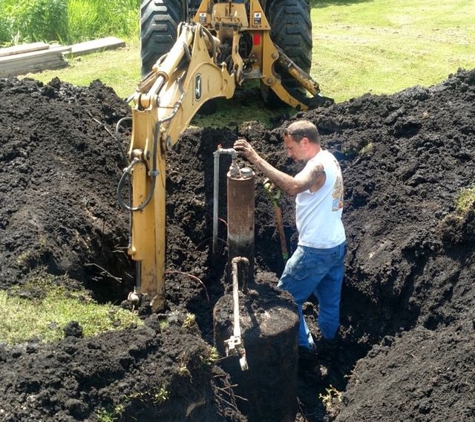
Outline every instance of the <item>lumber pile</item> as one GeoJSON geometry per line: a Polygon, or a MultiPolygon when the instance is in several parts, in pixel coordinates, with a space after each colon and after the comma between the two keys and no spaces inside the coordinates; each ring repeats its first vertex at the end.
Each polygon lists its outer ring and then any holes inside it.
{"type": "Polygon", "coordinates": [[[0,48],[0,77],[16,76],[39,72],[46,70],[52,70],[66,67],[68,64],[66,58],[77,56],[110,49],[120,48],[125,46],[125,42],[114,37],[108,37],[101,39],[80,43],[68,46],[52,45],[40,42],[4,48],[0,48]]]}
{"type": "Polygon", "coordinates": [[[40,43],[36,43],[23,46],[0,49],[0,77],[23,75],[29,73],[34,73],[49,69],[57,69],[67,66],[67,62],[63,59],[63,53],[70,51],[72,47],[51,46],[40,43]]]}
{"type": "Polygon", "coordinates": [[[125,47],[125,43],[124,41],[114,37],[107,37],[105,38],[99,39],[76,44],[71,46],[71,55],[74,57],[95,52],[125,47]]]}

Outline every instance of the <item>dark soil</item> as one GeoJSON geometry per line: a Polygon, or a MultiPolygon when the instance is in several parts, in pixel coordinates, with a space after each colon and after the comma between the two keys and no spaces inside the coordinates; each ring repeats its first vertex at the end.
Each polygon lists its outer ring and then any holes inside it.
{"type": "MultiPolygon", "coordinates": [[[[450,421],[475,421],[475,297],[472,280],[475,274],[475,212],[473,202],[466,213],[457,211],[455,202],[463,189],[474,188],[475,130],[475,71],[459,71],[440,84],[429,88],[413,87],[391,96],[366,96],[293,116],[312,120],[321,131],[323,144],[339,158],[345,176],[346,206],[344,213],[349,249],[342,301],[341,347],[338,355],[323,355],[319,362],[299,362],[297,422],[450,421]],[[340,404],[337,392],[344,392],[340,404]]],[[[0,421],[108,421],[158,421],[243,422],[249,420],[222,359],[215,364],[209,359],[213,338],[213,306],[229,289],[225,244],[217,257],[211,254],[213,191],[213,153],[219,144],[228,149],[239,136],[246,136],[271,163],[288,172],[297,171],[283,153],[281,134],[288,121],[269,131],[255,121],[236,128],[188,130],[167,157],[167,312],[153,315],[140,308],[146,325],[87,339],[75,336],[74,324],[63,341],[46,345],[35,339],[15,347],[0,343],[0,421]],[[188,313],[196,314],[195,324],[186,319],[188,313]]],[[[93,291],[97,301],[123,302],[134,286],[134,267],[127,256],[129,215],[119,207],[115,191],[123,169],[127,164],[122,151],[127,149],[130,122],[123,122],[119,142],[114,138],[115,124],[130,111],[111,89],[96,81],[84,89],[55,80],[46,85],[33,80],[0,79],[0,289],[22,286],[38,274],[67,275],[72,289],[78,283],[93,291]]],[[[274,288],[283,267],[273,210],[264,194],[259,174],[256,192],[255,282],[274,291],[276,304],[289,300],[274,288]]],[[[292,199],[284,197],[281,202],[289,248],[292,252],[296,239],[292,199]]],[[[311,300],[304,310],[318,340],[319,334],[315,324],[319,304],[311,300]]],[[[226,217],[225,177],[221,177],[220,217],[226,217]]],[[[261,394],[271,395],[282,386],[274,385],[261,394]]],[[[222,172],[230,163],[223,159],[222,172]]],[[[227,236],[221,226],[220,238],[227,236]]]]}

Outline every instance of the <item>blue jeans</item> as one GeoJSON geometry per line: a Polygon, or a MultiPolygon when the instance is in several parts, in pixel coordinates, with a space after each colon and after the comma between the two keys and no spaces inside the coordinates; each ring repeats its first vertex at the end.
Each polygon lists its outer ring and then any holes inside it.
{"type": "Polygon", "coordinates": [[[314,343],[307,325],[303,316],[302,306],[310,297],[312,293],[316,295],[319,304],[318,325],[324,338],[330,340],[335,337],[339,327],[341,290],[344,273],[344,264],[346,253],[346,241],[338,246],[328,249],[317,249],[303,246],[299,246],[288,261],[278,285],[282,289],[289,292],[298,306],[299,316],[299,345],[308,348],[314,348],[314,343]]]}

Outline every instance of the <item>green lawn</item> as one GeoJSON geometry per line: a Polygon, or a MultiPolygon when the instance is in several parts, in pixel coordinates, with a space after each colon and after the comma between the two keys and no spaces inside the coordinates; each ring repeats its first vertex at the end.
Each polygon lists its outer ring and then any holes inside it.
{"type": "MultiPolygon", "coordinates": [[[[475,2],[470,0],[449,0],[443,3],[433,0],[426,0],[322,1],[312,0],[313,39],[314,43],[312,75],[320,84],[323,94],[341,102],[367,93],[380,94],[391,94],[415,85],[429,86],[439,83],[459,68],[471,69],[475,67],[475,2]]],[[[87,85],[94,79],[99,79],[116,90],[117,95],[125,98],[134,91],[140,76],[139,41],[129,39],[125,49],[86,56],[71,60],[69,68],[28,75],[46,82],[56,75],[62,80],[78,85],[87,85]]],[[[240,110],[233,121],[237,119],[245,120],[253,116],[253,111],[240,110]]]]}
{"type": "Polygon", "coordinates": [[[394,0],[322,2],[313,0],[312,13],[314,45],[313,75],[320,83],[325,94],[341,101],[367,93],[393,93],[414,85],[428,86],[439,83],[459,68],[471,69],[475,67],[475,2],[467,0],[450,0],[443,2],[432,0],[411,1],[407,0],[394,0]]]}

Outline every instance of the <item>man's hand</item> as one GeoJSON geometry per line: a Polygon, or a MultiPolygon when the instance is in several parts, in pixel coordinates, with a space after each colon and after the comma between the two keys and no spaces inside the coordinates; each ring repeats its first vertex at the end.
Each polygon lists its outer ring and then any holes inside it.
{"type": "Polygon", "coordinates": [[[237,139],[234,144],[234,148],[238,153],[243,156],[261,172],[274,183],[273,184],[284,192],[292,196],[293,196],[300,192],[294,181],[294,178],[282,172],[275,168],[259,155],[249,143],[244,139],[237,139]]]}
{"type": "Polygon", "coordinates": [[[264,189],[266,195],[273,204],[274,206],[278,206],[278,202],[280,198],[281,194],[281,190],[276,187],[275,186],[271,181],[270,179],[266,178],[263,183],[264,189]]]}
{"type": "Polygon", "coordinates": [[[251,164],[255,164],[258,160],[260,158],[258,154],[250,144],[244,139],[239,139],[235,141],[234,145],[234,149],[239,153],[245,157],[251,164]]]}

